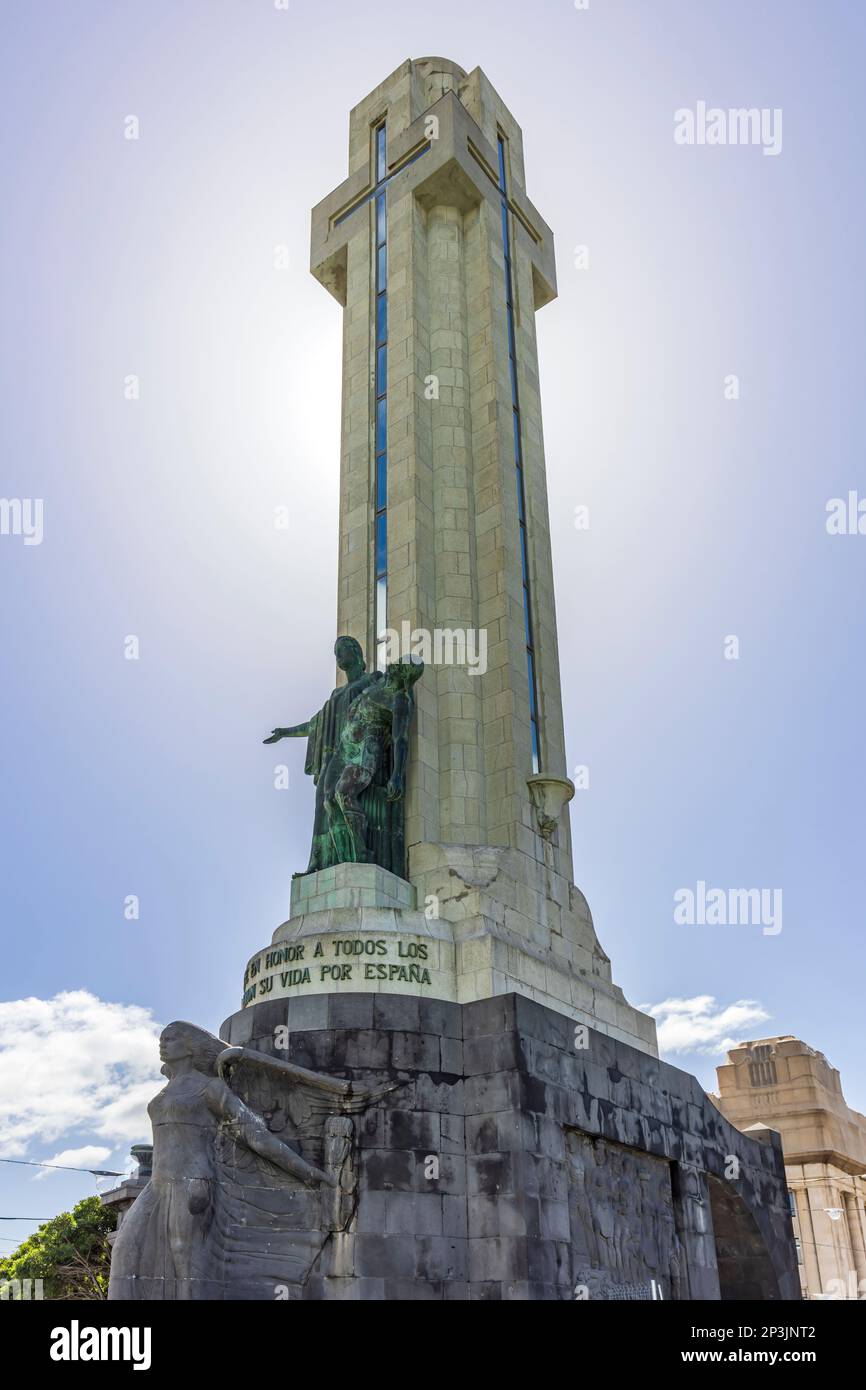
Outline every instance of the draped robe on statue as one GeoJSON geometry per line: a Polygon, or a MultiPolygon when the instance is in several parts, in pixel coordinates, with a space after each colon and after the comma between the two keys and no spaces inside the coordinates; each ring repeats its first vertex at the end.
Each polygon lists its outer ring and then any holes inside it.
{"type": "MultiPolygon", "coordinates": [[[[350,705],[365,690],[372,684],[382,680],[381,672],[364,674],[354,681],[335,690],[322,709],[310,721],[305,767],[305,773],[313,778],[316,785],[316,797],[311,855],[307,874],[344,862],[346,857],[342,846],[336,844],[330,831],[324,803],[324,792],[328,766],[338,747],[350,705]]],[[[372,787],[367,795],[379,801],[384,799],[380,788],[378,798],[372,787]]],[[[394,871],[402,873],[402,868],[394,871]]]]}

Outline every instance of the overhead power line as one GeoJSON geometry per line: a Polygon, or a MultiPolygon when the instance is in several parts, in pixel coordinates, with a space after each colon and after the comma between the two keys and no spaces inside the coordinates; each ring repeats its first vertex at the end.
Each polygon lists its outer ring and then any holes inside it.
{"type": "Polygon", "coordinates": [[[124,1177],[124,1173],[105,1170],[96,1170],[88,1168],[39,1162],[0,1158],[0,1162],[22,1166],[34,1166],[42,1168],[57,1169],[67,1171],[85,1172],[97,1177],[124,1177]]]}

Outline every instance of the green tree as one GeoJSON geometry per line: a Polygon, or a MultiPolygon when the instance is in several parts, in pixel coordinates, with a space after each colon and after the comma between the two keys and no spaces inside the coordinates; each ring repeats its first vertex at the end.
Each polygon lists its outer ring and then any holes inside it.
{"type": "Polygon", "coordinates": [[[0,1285],[6,1281],[43,1280],[43,1296],[47,1299],[85,1301],[104,1300],[107,1296],[110,1256],[108,1237],[116,1228],[116,1211],[103,1207],[98,1197],[92,1196],[80,1201],[70,1212],[62,1213],[42,1225],[11,1256],[0,1258],[0,1285]]]}

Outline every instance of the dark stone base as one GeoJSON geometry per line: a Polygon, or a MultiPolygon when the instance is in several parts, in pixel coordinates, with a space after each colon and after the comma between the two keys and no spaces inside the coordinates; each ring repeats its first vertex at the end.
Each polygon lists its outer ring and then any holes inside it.
{"type": "MultiPolygon", "coordinates": [[[[390,1082],[397,1087],[355,1119],[357,1202],[347,1231],[326,1236],[320,1257],[278,1295],[292,1299],[448,1300],[721,1299],[799,1300],[800,1292],[780,1141],[772,1130],[748,1139],[722,1117],[694,1077],[590,1029],[585,1049],[571,1020],[516,994],[463,1005],[406,997],[369,994],[318,996],[253,1006],[226,1021],[222,1039],[374,1090],[390,1082]],[[275,1050],[275,1029],[288,1026],[288,1050],[275,1050]]],[[[250,1291],[240,1297],[275,1297],[272,1287],[250,1291]]]]}

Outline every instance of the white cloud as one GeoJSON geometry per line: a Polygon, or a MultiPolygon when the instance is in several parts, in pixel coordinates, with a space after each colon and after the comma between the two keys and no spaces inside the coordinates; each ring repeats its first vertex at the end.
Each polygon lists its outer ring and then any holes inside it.
{"type": "Polygon", "coordinates": [[[687,999],[672,998],[655,1005],[646,1004],[640,1007],[657,1020],[659,1048],[663,1054],[693,1053],[711,1055],[722,1054],[753,1036],[755,1026],[767,1021],[771,1015],[755,1000],[741,1000],[723,1007],[712,995],[703,995],[687,999]]]}
{"type": "MultiPolygon", "coordinates": [[[[47,1000],[32,998],[0,1003],[0,1155],[13,1158],[31,1155],[31,1145],[49,1145],[68,1135],[102,1139],[114,1147],[151,1139],[145,1106],[164,1083],[159,1071],[158,1042],[160,1026],[147,1008],[106,1002],[85,991],[65,992],[47,1000]]],[[[94,1146],[107,1155],[112,1150],[94,1146]]]]}
{"type": "MultiPolygon", "coordinates": [[[[87,1145],[79,1148],[65,1149],[41,1161],[59,1168],[67,1167],[97,1169],[104,1166],[112,1151],[109,1147],[87,1145]]],[[[35,1180],[39,1181],[50,1177],[56,1172],[57,1168],[46,1167],[35,1172],[35,1180]]]]}

